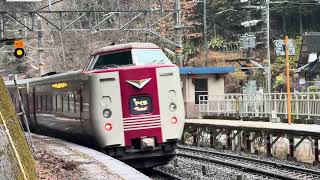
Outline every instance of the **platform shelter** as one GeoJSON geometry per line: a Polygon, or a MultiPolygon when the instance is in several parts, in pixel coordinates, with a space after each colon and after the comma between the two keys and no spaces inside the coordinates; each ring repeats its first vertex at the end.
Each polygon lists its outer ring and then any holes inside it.
{"type": "Polygon", "coordinates": [[[181,79],[182,83],[182,87],[185,105],[186,117],[189,118],[197,118],[200,116],[198,104],[199,104],[199,95],[224,95],[225,91],[224,79],[225,75],[234,72],[234,67],[181,67],[180,70],[181,79]]]}

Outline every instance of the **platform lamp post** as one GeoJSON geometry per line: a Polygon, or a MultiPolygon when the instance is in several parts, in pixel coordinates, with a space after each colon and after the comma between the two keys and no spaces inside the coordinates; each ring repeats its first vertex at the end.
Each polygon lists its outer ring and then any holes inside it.
{"type": "MultiPolygon", "coordinates": [[[[269,103],[268,107],[270,112],[271,112],[271,99],[272,85],[271,78],[272,74],[271,69],[271,63],[270,46],[270,2],[271,4],[270,0],[265,0],[265,8],[264,8],[266,12],[265,22],[267,27],[266,28],[267,53],[267,58],[268,64],[265,70],[267,75],[267,90],[269,103]]],[[[270,123],[272,119],[272,115],[270,113],[269,118],[270,123]]],[[[274,2],[277,3],[279,2],[274,2]]]]}

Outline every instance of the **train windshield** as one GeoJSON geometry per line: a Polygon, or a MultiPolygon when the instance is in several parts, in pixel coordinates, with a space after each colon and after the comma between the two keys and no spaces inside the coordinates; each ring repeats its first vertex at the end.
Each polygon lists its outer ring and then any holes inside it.
{"type": "Polygon", "coordinates": [[[141,65],[158,64],[172,64],[171,62],[163,52],[159,49],[132,49],[132,56],[136,65],[141,65]]]}
{"type": "Polygon", "coordinates": [[[124,51],[126,52],[121,52],[109,54],[102,54],[98,56],[95,63],[94,64],[93,69],[101,69],[117,67],[121,66],[132,65],[133,63],[131,53],[130,51],[124,51]]]}

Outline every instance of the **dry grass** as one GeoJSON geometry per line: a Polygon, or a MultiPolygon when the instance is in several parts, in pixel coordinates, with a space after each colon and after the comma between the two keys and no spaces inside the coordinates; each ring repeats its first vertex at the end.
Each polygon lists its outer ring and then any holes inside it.
{"type": "MultiPolygon", "coordinates": [[[[211,66],[233,66],[237,64],[225,62],[227,61],[225,60],[238,59],[242,57],[242,53],[240,52],[227,52],[213,51],[209,51],[208,56],[208,65],[211,66]]],[[[204,58],[205,56],[203,52],[200,53],[200,54],[194,57],[189,60],[188,61],[186,65],[189,66],[203,66],[204,64],[204,58]]]]}
{"type": "Polygon", "coordinates": [[[46,151],[37,151],[36,153],[35,151],[36,164],[36,168],[38,179],[45,180],[59,180],[63,179],[74,180],[83,179],[81,174],[77,167],[78,167],[79,163],[65,161],[59,158],[55,157],[46,151]]]}

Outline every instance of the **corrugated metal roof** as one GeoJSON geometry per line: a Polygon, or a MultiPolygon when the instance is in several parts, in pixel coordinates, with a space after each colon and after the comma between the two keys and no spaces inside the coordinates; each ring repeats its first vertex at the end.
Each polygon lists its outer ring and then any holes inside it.
{"type": "Polygon", "coordinates": [[[316,74],[320,74],[320,63],[319,59],[318,59],[314,61],[309,63],[308,64],[301,67],[301,72],[303,73],[316,74]]]}
{"type": "Polygon", "coordinates": [[[225,74],[234,72],[234,67],[180,67],[180,74],[184,75],[191,74],[225,74]]]}
{"type": "Polygon", "coordinates": [[[156,45],[152,43],[127,43],[125,44],[121,44],[108,46],[101,48],[94,52],[94,54],[98,54],[108,52],[120,50],[127,49],[158,49],[160,48],[156,45]]]}
{"type": "Polygon", "coordinates": [[[308,64],[308,55],[311,53],[319,53],[320,51],[320,32],[308,32],[303,35],[303,37],[302,42],[300,55],[298,65],[298,67],[300,67],[306,64],[308,64]]]}
{"type": "Polygon", "coordinates": [[[320,48],[320,33],[316,32],[310,32],[303,35],[303,37],[302,50],[300,51],[309,53],[314,52],[319,52],[320,48]]]}

